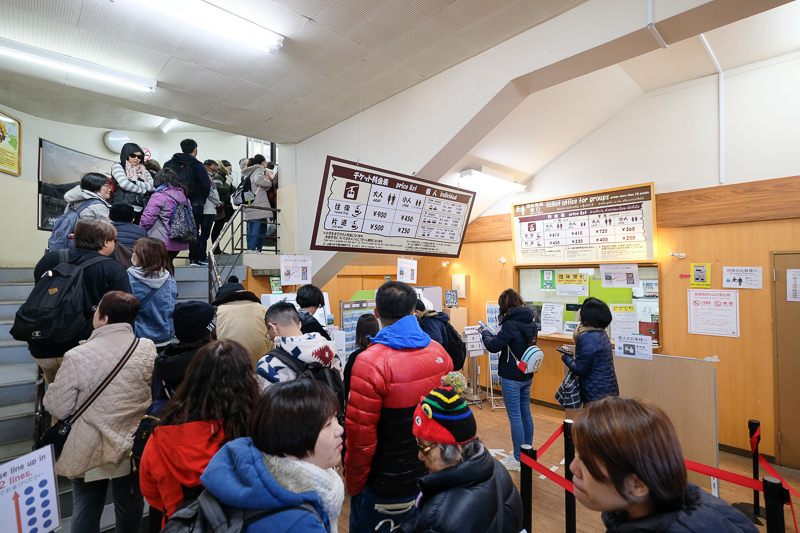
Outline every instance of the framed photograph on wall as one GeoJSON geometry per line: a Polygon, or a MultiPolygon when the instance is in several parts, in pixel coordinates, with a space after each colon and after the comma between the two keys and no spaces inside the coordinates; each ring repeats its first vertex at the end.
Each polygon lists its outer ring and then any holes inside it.
{"type": "Polygon", "coordinates": [[[21,121],[0,108],[0,172],[6,173],[15,176],[21,176],[21,121]]]}

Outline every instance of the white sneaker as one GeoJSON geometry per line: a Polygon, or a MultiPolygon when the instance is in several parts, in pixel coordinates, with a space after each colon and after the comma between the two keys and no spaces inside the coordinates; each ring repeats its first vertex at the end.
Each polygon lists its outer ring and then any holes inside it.
{"type": "Polygon", "coordinates": [[[510,455],[504,459],[500,461],[507,470],[512,471],[520,471],[521,467],[519,462],[514,459],[513,455],[510,455]]]}

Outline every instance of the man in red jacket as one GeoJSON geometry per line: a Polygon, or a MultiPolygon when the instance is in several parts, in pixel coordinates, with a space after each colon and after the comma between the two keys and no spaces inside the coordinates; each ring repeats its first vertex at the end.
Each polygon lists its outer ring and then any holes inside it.
{"type": "Polygon", "coordinates": [[[405,283],[392,281],[384,284],[376,293],[376,314],[383,327],[372,340],[372,344],[358,356],[352,370],[350,394],[346,412],[346,431],[345,482],[351,498],[350,533],[389,532],[416,514],[415,500],[418,493],[417,480],[428,472],[418,457],[418,448],[412,432],[414,410],[420,399],[439,384],[440,378],[452,370],[452,360],[443,348],[422,331],[413,313],[417,298],[414,289],[405,283]]]}

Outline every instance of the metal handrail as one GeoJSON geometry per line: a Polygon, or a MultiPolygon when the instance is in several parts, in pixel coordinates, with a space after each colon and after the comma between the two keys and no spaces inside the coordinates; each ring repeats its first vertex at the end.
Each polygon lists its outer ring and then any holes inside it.
{"type": "Polygon", "coordinates": [[[246,222],[244,218],[247,209],[256,209],[273,213],[272,220],[276,227],[276,235],[268,237],[275,240],[275,245],[271,250],[275,255],[279,253],[277,228],[279,227],[277,214],[280,213],[280,209],[267,207],[248,205],[243,204],[237,207],[232,215],[208,250],[209,281],[208,286],[208,298],[209,304],[213,299],[218,289],[224,284],[239,261],[246,247],[246,237],[252,235],[245,232],[246,222]],[[218,249],[222,255],[229,249],[232,260],[220,269],[214,251],[218,249]]]}

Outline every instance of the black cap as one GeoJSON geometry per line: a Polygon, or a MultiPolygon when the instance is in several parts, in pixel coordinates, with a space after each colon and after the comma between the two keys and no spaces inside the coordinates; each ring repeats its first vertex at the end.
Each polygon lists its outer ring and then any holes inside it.
{"type": "Polygon", "coordinates": [[[193,301],[181,302],[176,304],[173,314],[173,322],[175,331],[175,335],[180,341],[189,343],[200,340],[209,335],[215,328],[217,319],[216,308],[206,302],[191,300],[193,301]]]}

